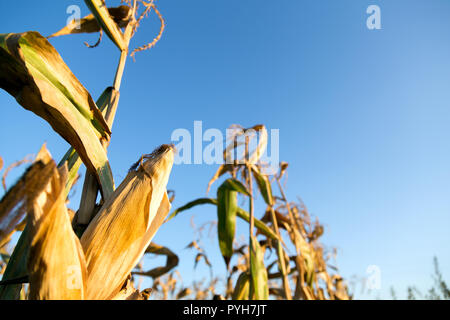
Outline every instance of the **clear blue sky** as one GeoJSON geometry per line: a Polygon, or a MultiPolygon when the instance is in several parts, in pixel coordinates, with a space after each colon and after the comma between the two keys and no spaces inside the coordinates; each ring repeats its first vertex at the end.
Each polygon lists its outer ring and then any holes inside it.
{"type": "MultiPolygon", "coordinates": [[[[448,0],[389,1],[375,0],[283,1],[229,0],[160,1],[156,2],[167,23],[166,32],[158,45],[149,52],[138,54],[136,64],[130,60],[126,70],[109,155],[117,183],[124,178],[129,167],[141,154],[151,152],[157,145],[169,142],[172,131],[178,128],[193,130],[194,120],[202,120],[205,128],[225,129],[234,122],[248,127],[262,122],[270,129],[280,129],[280,158],[290,163],[288,197],[301,196],[312,213],[327,226],[323,243],[339,248],[338,265],[346,279],[354,275],[364,277],[368,265],[378,265],[382,273],[382,290],[369,295],[356,292],[356,298],[375,297],[389,298],[389,288],[393,285],[402,298],[408,285],[413,283],[424,290],[431,285],[432,257],[437,255],[446,280],[450,278],[450,125],[450,4],[448,0]],[[366,9],[371,3],[381,6],[382,31],[366,29],[366,9]]],[[[44,141],[57,160],[69,147],[44,121],[22,108],[6,92],[0,92],[0,154],[8,164],[38,151],[44,141]]],[[[52,43],[95,99],[112,82],[119,53],[106,37],[97,49],[84,48],[83,41],[96,43],[97,35],[79,35],[52,39],[52,43]]],[[[48,1],[23,1],[25,5],[3,0],[0,11],[1,33],[39,30],[44,36],[53,33],[66,24],[68,5],[79,4],[83,15],[89,14],[83,1],[68,0],[48,1]]],[[[180,270],[186,281],[208,275],[201,266],[194,272],[192,252],[183,249],[192,238],[190,219],[193,214],[198,225],[215,217],[214,207],[204,207],[189,212],[164,226],[154,240],[168,246],[181,256],[180,270]]],[[[206,186],[217,167],[205,165],[175,166],[168,187],[177,191],[174,208],[205,194],[206,186]]],[[[158,19],[154,16],[144,23],[132,45],[140,45],[153,39],[158,29],[158,19]]],[[[217,240],[204,240],[218,275],[226,270],[219,255],[217,240]]],[[[8,180],[10,185],[21,172],[14,172],[8,180]]],[[[245,234],[246,228],[240,224],[238,234],[245,234]]],[[[71,205],[77,207],[76,196],[71,205]]],[[[145,264],[152,267],[153,259],[145,264]]]]}

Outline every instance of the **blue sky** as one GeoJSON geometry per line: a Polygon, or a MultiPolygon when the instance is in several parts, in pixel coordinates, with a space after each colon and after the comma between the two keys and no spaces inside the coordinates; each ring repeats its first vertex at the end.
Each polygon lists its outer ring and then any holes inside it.
{"type": "MultiPolygon", "coordinates": [[[[374,297],[389,298],[389,287],[394,286],[399,296],[404,297],[407,285],[413,284],[424,290],[431,285],[432,257],[437,256],[446,280],[450,277],[449,232],[450,218],[450,126],[450,89],[450,4],[447,0],[387,1],[376,0],[306,1],[215,1],[205,0],[183,1],[160,1],[156,2],[167,23],[163,38],[152,51],[137,54],[135,64],[130,58],[125,74],[109,155],[117,183],[124,178],[129,167],[141,154],[150,152],[159,144],[170,142],[171,133],[178,128],[193,130],[194,121],[201,120],[205,129],[216,128],[224,131],[230,124],[237,123],[247,127],[262,123],[270,129],[280,129],[280,159],[291,163],[287,185],[289,198],[302,197],[311,213],[326,225],[325,245],[338,247],[338,266],[345,277],[365,277],[368,265],[378,265],[381,271],[382,289],[368,295],[355,291],[356,298],[374,297]],[[381,7],[382,30],[366,29],[366,8],[373,3],[381,7]]],[[[0,154],[8,164],[34,153],[46,142],[54,157],[58,160],[68,148],[67,143],[57,136],[44,121],[22,108],[5,92],[0,92],[0,154]]],[[[82,42],[96,43],[97,35],[79,35],[52,39],[52,43],[75,74],[95,98],[112,83],[119,53],[106,37],[97,49],[86,49],[82,42]]],[[[20,7],[14,2],[3,2],[0,17],[2,33],[35,30],[48,35],[60,29],[67,20],[66,8],[74,3],[80,5],[83,16],[89,13],[83,1],[68,0],[48,1],[25,1],[20,7]]],[[[193,253],[183,249],[192,239],[191,216],[198,225],[215,218],[214,207],[206,207],[193,210],[165,225],[154,240],[181,254],[180,272],[186,280],[204,277],[206,269],[193,270],[193,253]]],[[[207,183],[217,166],[199,165],[174,166],[168,188],[177,190],[174,208],[205,194],[207,183]]],[[[154,16],[144,22],[132,45],[137,46],[151,41],[158,32],[158,19],[154,16]]],[[[203,241],[218,274],[225,272],[216,238],[203,241]]],[[[10,185],[20,173],[18,169],[7,179],[10,185]]],[[[246,235],[245,225],[239,225],[237,233],[246,235]]],[[[79,199],[75,196],[71,205],[76,208],[79,199]]],[[[145,262],[150,268],[156,260],[145,262]]]]}

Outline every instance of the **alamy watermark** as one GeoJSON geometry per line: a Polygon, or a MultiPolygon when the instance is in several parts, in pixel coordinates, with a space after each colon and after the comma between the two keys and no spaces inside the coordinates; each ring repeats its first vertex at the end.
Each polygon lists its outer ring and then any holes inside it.
{"type": "Polygon", "coordinates": [[[371,5],[367,8],[366,13],[370,15],[367,19],[366,21],[366,25],[369,30],[380,30],[381,28],[381,10],[379,6],[377,5],[371,5]]]}
{"type": "Polygon", "coordinates": [[[66,24],[67,25],[76,24],[75,28],[78,29],[82,28],[81,27],[80,22],[81,24],[81,8],[77,5],[71,5],[67,7],[66,12],[66,13],[70,15],[67,19],[66,24]]]}
{"type": "Polygon", "coordinates": [[[67,267],[66,274],[67,275],[66,282],[66,288],[70,290],[78,290],[82,289],[83,283],[81,269],[79,265],[75,265],[67,267]]]}
{"type": "Polygon", "coordinates": [[[381,288],[381,270],[379,266],[375,265],[369,265],[366,270],[367,278],[366,277],[365,287],[369,290],[380,290],[381,288]]]}
{"type": "Polygon", "coordinates": [[[261,131],[257,128],[245,129],[238,127],[227,128],[224,132],[215,128],[211,128],[204,130],[202,121],[194,121],[193,127],[192,131],[182,128],[177,129],[172,132],[171,139],[177,151],[174,162],[176,164],[205,164],[209,165],[220,164],[240,164],[249,163],[253,164],[257,162],[265,164],[268,171],[277,170],[280,158],[279,151],[279,140],[280,138],[279,129],[271,129],[269,134],[264,127],[261,131]]]}

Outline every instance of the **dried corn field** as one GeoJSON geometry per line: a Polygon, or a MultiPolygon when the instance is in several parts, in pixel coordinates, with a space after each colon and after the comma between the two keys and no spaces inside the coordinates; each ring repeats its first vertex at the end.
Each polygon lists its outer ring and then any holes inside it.
{"type": "Polygon", "coordinates": [[[317,219],[313,221],[303,201],[287,199],[284,183],[289,165],[283,161],[275,172],[269,172],[261,157],[267,148],[268,133],[264,125],[245,128],[235,125],[235,141],[227,146],[223,154],[224,161],[239,151],[238,140],[243,141],[244,153],[232,163],[221,165],[207,185],[209,189],[220,181],[215,197],[199,198],[177,208],[171,208],[176,194],[167,189],[177,149],[163,140],[155,150],[143,150],[122,181],[115,182],[108,157],[108,150],[119,100],[122,81],[127,59],[154,47],[163,36],[166,22],[153,1],[133,0],[124,1],[120,7],[107,8],[103,0],[84,0],[92,14],[82,18],[79,25],[74,21],[47,38],[36,32],[0,34],[0,87],[12,96],[19,105],[46,121],[70,146],[62,160],[54,159],[44,144],[36,154],[16,163],[5,163],[0,157],[0,172],[5,193],[0,202],[0,299],[63,300],[143,300],[151,299],[290,300],[346,300],[352,298],[345,282],[334,265],[335,250],[326,248],[320,241],[325,228],[317,219]],[[199,238],[183,240],[194,254],[195,266],[202,263],[212,270],[209,279],[184,285],[183,276],[177,269],[180,258],[170,248],[152,241],[159,228],[170,228],[170,221],[200,205],[208,205],[216,215],[216,223],[209,224],[217,233],[217,246],[227,270],[223,278],[212,275],[213,266],[199,238]],[[48,39],[80,33],[98,33],[98,42],[87,47],[97,47],[106,35],[121,52],[112,86],[106,88],[96,101],[69,68],[48,39]],[[160,30],[149,43],[132,49],[129,44],[139,30],[141,22],[153,13],[160,23],[160,30]],[[68,196],[77,183],[82,184],[81,202],[77,210],[68,209],[68,196]],[[158,256],[166,258],[166,264],[145,271],[141,262],[144,256],[158,256]],[[18,166],[27,169],[11,187],[6,184],[6,176],[18,166]],[[237,220],[248,225],[248,238],[238,240],[236,229],[237,220]],[[142,279],[151,280],[151,288],[141,288],[142,279]],[[86,166],[86,175],[79,181],[81,165],[86,166]]]}

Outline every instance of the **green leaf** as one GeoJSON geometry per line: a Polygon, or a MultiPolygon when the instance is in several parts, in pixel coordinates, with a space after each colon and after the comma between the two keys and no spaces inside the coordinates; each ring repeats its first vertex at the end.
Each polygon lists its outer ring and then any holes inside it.
{"type": "Polygon", "coordinates": [[[273,199],[272,190],[270,182],[267,175],[262,174],[257,167],[253,165],[251,169],[255,178],[256,181],[259,189],[267,205],[272,206],[274,202],[273,199]]]}
{"type": "Polygon", "coordinates": [[[58,53],[45,38],[35,31],[18,34],[0,34],[0,86],[14,97],[24,108],[33,112],[47,121],[52,127],[57,132],[74,147],[89,170],[94,173],[101,186],[102,195],[106,200],[112,194],[114,187],[111,169],[104,149],[101,142],[109,140],[111,131],[89,93],[72,73],[58,53]]]}
{"type": "Polygon", "coordinates": [[[245,195],[250,196],[250,192],[247,189],[239,180],[235,179],[228,179],[220,186],[223,188],[238,192],[245,195]]]}
{"type": "MultiPolygon", "coordinates": [[[[200,198],[190,202],[183,206],[173,211],[172,213],[166,221],[167,222],[174,218],[180,213],[187,210],[192,208],[198,205],[209,204],[216,205],[217,207],[218,202],[216,199],[208,198],[200,198]]],[[[276,234],[266,224],[260,220],[255,218],[254,220],[256,228],[263,234],[272,239],[277,240],[278,238],[276,234]]],[[[237,212],[237,216],[247,222],[251,221],[250,220],[248,212],[239,207],[238,206],[237,212]]]]}
{"type": "Polygon", "coordinates": [[[68,174],[67,181],[65,189],[65,193],[66,197],[67,197],[75,182],[78,175],[78,172],[80,167],[82,163],[81,159],[76,152],[76,151],[72,146],[66,153],[61,161],[58,165],[58,167],[59,167],[63,166],[65,162],[67,162],[68,170],[68,174]]]}
{"type": "Polygon", "coordinates": [[[268,284],[268,278],[267,271],[264,265],[264,255],[259,243],[255,236],[251,236],[250,240],[251,240],[250,248],[251,252],[251,263],[250,267],[251,271],[251,296],[256,300],[268,300],[269,293],[268,284]]]}
{"type": "Polygon", "coordinates": [[[166,220],[166,222],[170,221],[172,219],[182,212],[190,209],[198,205],[206,204],[210,204],[217,205],[217,201],[216,199],[206,198],[200,198],[190,202],[183,206],[173,211],[170,215],[166,220]]]}
{"type": "MultiPolygon", "coordinates": [[[[272,239],[276,240],[280,239],[278,237],[271,228],[266,225],[265,223],[258,219],[254,218],[254,223],[256,228],[263,234],[272,239]]],[[[250,214],[246,211],[239,207],[236,215],[247,222],[250,222],[250,214]]]]}
{"type": "MultiPolygon", "coordinates": [[[[80,167],[82,162],[78,154],[72,146],[66,153],[63,158],[58,165],[58,167],[62,167],[66,161],[67,163],[69,172],[68,175],[68,179],[66,185],[65,191],[66,197],[71,189],[77,177],[78,173],[80,167]]],[[[104,91],[99,98],[96,103],[100,111],[105,115],[113,94],[114,94],[114,87],[107,87],[104,91]]]]}
{"type": "Polygon", "coordinates": [[[85,0],[86,4],[93,14],[102,28],[108,36],[116,45],[121,51],[127,50],[127,47],[124,38],[123,34],[119,27],[109,13],[107,8],[103,0],[85,0]]]}

